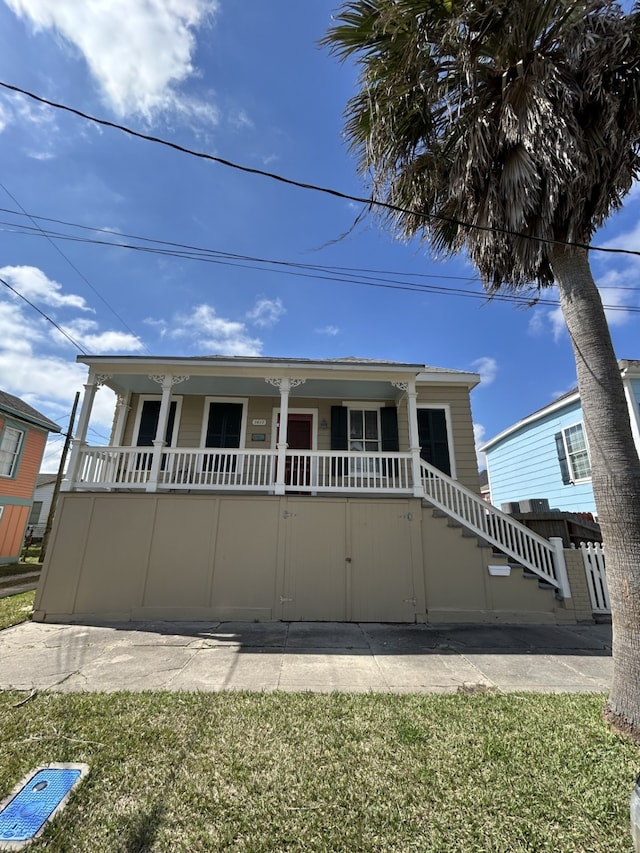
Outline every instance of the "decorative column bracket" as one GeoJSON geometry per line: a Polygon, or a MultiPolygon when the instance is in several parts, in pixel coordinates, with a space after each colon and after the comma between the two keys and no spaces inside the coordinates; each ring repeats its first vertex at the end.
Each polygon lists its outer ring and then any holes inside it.
{"type": "Polygon", "coordinates": [[[190,379],[190,376],[186,375],[169,375],[149,375],[148,378],[158,384],[163,385],[166,381],[170,381],[171,386],[181,383],[190,379]]]}
{"type": "Polygon", "coordinates": [[[265,382],[281,389],[281,391],[286,384],[286,390],[290,390],[301,385],[306,383],[306,379],[294,378],[265,378],[265,382]]]}

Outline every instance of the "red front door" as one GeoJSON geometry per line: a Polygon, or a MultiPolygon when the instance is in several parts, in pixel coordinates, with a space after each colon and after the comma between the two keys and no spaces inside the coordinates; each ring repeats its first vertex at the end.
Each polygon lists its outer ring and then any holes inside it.
{"type": "MultiPolygon", "coordinates": [[[[287,433],[288,450],[307,450],[312,448],[312,432],[313,416],[309,414],[288,414],[287,433]]],[[[310,486],[310,459],[293,455],[287,457],[285,472],[285,484],[293,486],[310,486]]]]}

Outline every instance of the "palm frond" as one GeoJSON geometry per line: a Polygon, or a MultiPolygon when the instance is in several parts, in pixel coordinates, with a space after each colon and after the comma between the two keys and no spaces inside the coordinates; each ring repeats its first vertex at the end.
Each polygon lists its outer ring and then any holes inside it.
{"type": "Polygon", "coordinates": [[[341,59],[354,58],[360,69],[359,90],[346,107],[346,136],[376,197],[403,208],[406,212],[382,213],[398,233],[408,238],[418,235],[441,254],[467,250],[489,287],[519,287],[531,281],[542,287],[552,282],[549,241],[567,239],[587,243],[595,230],[621,201],[640,171],[640,1],[629,14],[611,0],[351,0],[343,5],[322,43],[341,59]],[[463,227],[462,222],[478,225],[478,229],[463,227]]]}

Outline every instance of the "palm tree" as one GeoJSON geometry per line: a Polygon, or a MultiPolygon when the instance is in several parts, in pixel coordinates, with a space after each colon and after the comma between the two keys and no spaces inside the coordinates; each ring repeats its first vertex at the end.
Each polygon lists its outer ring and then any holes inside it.
{"type": "Polygon", "coordinates": [[[640,738],[640,461],[634,445],[618,366],[598,290],[590,270],[588,245],[596,229],[618,208],[640,169],[640,12],[637,4],[631,13],[607,0],[354,0],[343,4],[322,43],[341,59],[354,57],[360,68],[358,91],[346,105],[346,132],[364,178],[369,182],[383,220],[404,237],[425,240],[438,253],[451,254],[465,250],[476,265],[487,290],[558,287],[562,309],[574,351],[584,419],[592,457],[593,487],[606,548],[614,637],[614,676],[605,714],[612,725],[640,738]]]}

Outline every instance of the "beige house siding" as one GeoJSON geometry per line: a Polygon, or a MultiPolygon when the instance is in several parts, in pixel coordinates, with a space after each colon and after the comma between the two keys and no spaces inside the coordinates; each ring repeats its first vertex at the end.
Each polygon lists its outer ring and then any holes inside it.
{"type": "Polygon", "coordinates": [[[552,590],[543,590],[516,570],[508,577],[490,577],[486,566],[494,559],[491,549],[478,547],[477,538],[463,535],[413,498],[343,498],[124,493],[62,493],[35,605],[35,618],[43,622],[152,619],[324,620],[417,622],[468,621],[522,621],[555,622],[575,621],[577,614],[570,603],[557,601],[552,590]]]}

